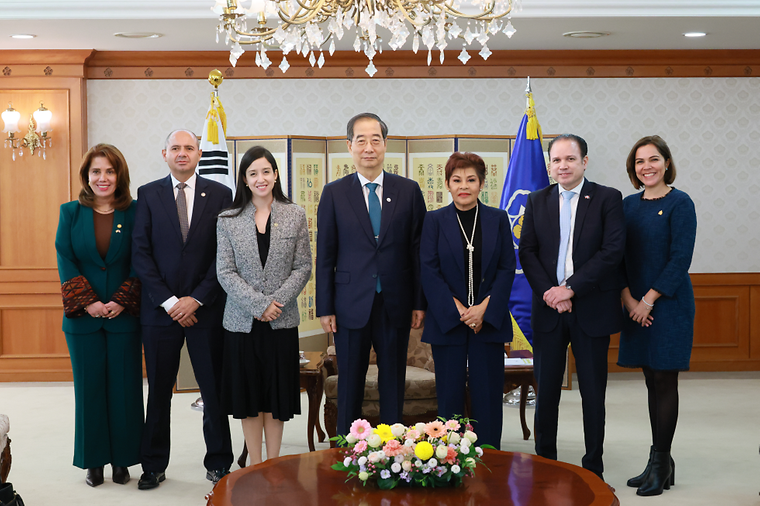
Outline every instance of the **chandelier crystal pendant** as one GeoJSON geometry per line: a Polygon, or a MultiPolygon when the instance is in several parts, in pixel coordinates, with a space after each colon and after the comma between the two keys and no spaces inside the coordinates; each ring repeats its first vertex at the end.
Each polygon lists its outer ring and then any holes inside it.
{"type": "Polygon", "coordinates": [[[510,38],[516,31],[511,21],[514,0],[250,0],[249,8],[243,7],[244,0],[217,0],[212,10],[220,15],[217,31],[217,42],[223,36],[225,44],[230,46],[230,61],[233,67],[244,52],[243,46],[254,45],[257,53],[256,64],[266,69],[271,62],[266,57],[266,50],[279,48],[283,53],[283,62],[280,67],[284,73],[290,67],[285,56],[292,51],[309,59],[312,67],[315,52],[320,51],[320,68],[324,60],[322,47],[329,42],[329,55],[335,51],[335,39],[340,40],[349,32],[355,32],[354,50],[365,54],[369,61],[366,71],[371,77],[377,71],[373,63],[375,55],[382,52],[384,41],[378,32],[379,27],[389,32],[387,44],[393,51],[402,48],[411,34],[413,38],[413,50],[416,54],[421,42],[428,50],[428,66],[434,48],[440,52],[439,61],[444,62],[444,50],[450,43],[462,42],[460,60],[464,65],[469,59],[467,47],[476,42],[480,45],[479,55],[485,60],[492,54],[487,44],[491,37],[504,33],[510,38]],[[256,27],[248,28],[248,17],[256,17],[256,27]],[[277,26],[268,26],[268,19],[277,19],[277,26]],[[499,20],[507,16],[506,25],[499,20]]]}

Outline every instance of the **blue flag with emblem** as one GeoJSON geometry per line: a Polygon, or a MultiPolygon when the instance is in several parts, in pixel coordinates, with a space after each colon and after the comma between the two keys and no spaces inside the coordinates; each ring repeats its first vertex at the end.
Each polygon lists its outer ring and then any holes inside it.
{"type": "Polygon", "coordinates": [[[514,336],[511,349],[516,350],[532,350],[532,333],[530,325],[532,291],[521,267],[518,251],[523,218],[528,195],[532,192],[543,188],[549,185],[546,163],[543,152],[541,137],[541,129],[536,116],[534,100],[528,83],[527,96],[527,108],[521,122],[509,162],[500,204],[500,208],[506,211],[509,217],[516,259],[516,273],[513,284],[509,307],[512,318],[514,336]]]}

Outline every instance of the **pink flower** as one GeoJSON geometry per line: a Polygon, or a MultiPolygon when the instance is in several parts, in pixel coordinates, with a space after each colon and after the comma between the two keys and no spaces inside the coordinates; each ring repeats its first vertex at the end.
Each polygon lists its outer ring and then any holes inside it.
{"type": "Polygon", "coordinates": [[[415,429],[409,429],[405,435],[405,439],[410,440],[416,440],[420,437],[420,433],[415,429]]]}
{"type": "Polygon", "coordinates": [[[445,463],[450,464],[455,464],[457,460],[457,453],[453,448],[449,447],[448,448],[447,454],[444,460],[445,463]]]}
{"type": "Polygon", "coordinates": [[[425,425],[425,430],[426,434],[430,437],[439,438],[445,435],[446,431],[443,422],[436,420],[425,425]]]}
{"type": "Polygon", "coordinates": [[[366,420],[362,419],[356,419],[352,424],[350,430],[350,434],[358,440],[364,440],[369,437],[372,433],[372,428],[370,424],[366,420]]]}
{"type": "Polygon", "coordinates": [[[383,452],[390,457],[394,457],[397,455],[401,454],[403,447],[398,440],[393,439],[388,441],[383,448],[383,452]]]}
{"type": "Polygon", "coordinates": [[[364,440],[362,440],[357,442],[353,448],[354,453],[358,454],[364,452],[367,448],[367,442],[364,440]]]}
{"type": "Polygon", "coordinates": [[[445,423],[446,429],[455,431],[459,429],[460,425],[457,421],[452,419],[453,420],[449,420],[445,423]]]}

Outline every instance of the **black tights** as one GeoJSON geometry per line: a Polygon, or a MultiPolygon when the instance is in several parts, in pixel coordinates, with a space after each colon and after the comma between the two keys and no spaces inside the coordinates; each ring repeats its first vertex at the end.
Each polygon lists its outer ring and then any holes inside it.
{"type": "Polygon", "coordinates": [[[648,391],[648,402],[654,449],[661,452],[670,451],[677,423],[679,402],[678,391],[678,371],[669,370],[665,371],[642,368],[645,378],[648,391]]]}

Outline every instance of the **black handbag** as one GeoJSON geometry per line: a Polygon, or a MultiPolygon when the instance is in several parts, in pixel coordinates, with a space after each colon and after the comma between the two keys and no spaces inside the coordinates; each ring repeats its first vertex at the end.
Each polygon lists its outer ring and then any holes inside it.
{"type": "Polygon", "coordinates": [[[24,506],[24,503],[21,497],[15,492],[11,483],[2,483],[0,486],[0,506],[24,506]]]}

